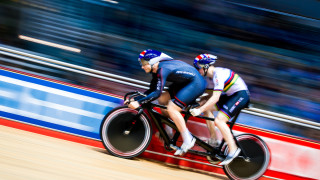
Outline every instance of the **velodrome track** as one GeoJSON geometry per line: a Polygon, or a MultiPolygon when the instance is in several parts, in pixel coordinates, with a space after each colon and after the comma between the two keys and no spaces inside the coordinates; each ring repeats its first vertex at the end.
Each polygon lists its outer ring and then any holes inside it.
{"type": "Polygon", "coordinates": [[[103,149],[85,145],[51,137],[30,132],[0,125],[0,179],[7,180],[23,179],[24,180],[36,180],[47,179],[51,180],[76,179],[92,180],[107,179],[113,179],[117,180],[126,179],[135,179],[139,180],[146,179],[164,179],[168,180],[172,179],[176,179],[227,180],[226,176],[201,171],[193,169],[180,168],[176,166],[166,164],[152,161],[141,158],[137,158],[130,160],[114,157],[110,155],[103,149]]]}
{"type": "MultiPolygon", "coordinates": [[[[80,143],[77,145],[87,144],[86,148],[94,151],[95,147],[101,148],[96,151],[105,156],[111,157],[106,154],[102,144],[99,140],[99,131],[100,123],[104,115],[113,108],[122,104],[121,97],[66,83],[23,72],[0,67],[0,92],[0,117],[0,125],[3,125],[37,133],[61,139],[66,139],[68,143],[75,142],[80,143]]],[[[38,157],[43,153],[58,147],[53,146],[44,150],[36,150],[41,148],[36,146],[32,143],[24,143],[26,139],[19,140],[11,150],[7,144],[15,142],[14,138],[8,138],[0,133],[0,141],[8,140],[8,142],[0,142],[0,180],[5,179],[63,179],[59,172],[69,171],[64,179],[78,179],[75,174],[86,179],[99,179],[84,176],[88,174],[98,174],[117,167],[112,164],[108,166],[102,163],[93,162],[84,168],[74,170],[76,166],[82,163],[77,161],[86,157],[79,155],[73,160],[79,163],[71,164],[62,157],[58,163],[50,162],[57,159],[56,154],[63,155],[65,152],[63,147],[60,152],[54,152],[49,155],[42,155],[42,159],[51,160],[43,164],[38,161],[38,157]],[[31,174],[47,178],[32,178],[22,174],[23,169],[34,168],[31,174]],[[21,163],[13,164],[14,157],[24,157],[27,153],[35,156],[20,160],[21,163]],[[93,168],[96,164],[101,165],[98,172],[86,171],[93,168]],[[6,178],[1,175],[16,174],[15,178],[6,178]],[[60,175],[59,178],[51,177],[51,173],[60,175]],[[22,155],[14,155],[21,149],[22,155]],[[29,150],[22,150],[23,146],[29,147],[29,150]],[[64,163],[69,165],[63,168],[64,163]],[[34,148],[36,152],[30,152],[34,148]],[[56,170],[55,166],[61,168],[56,170]]],[[[250,133],[258,135],[265,139],[271,151],[271,163],[263,178],[272,179],[319,179],[319,143],[279,133],[242,125],[238,125],[234,130],[238,133],[250,133]]],[[[219,167],[208,165],[206,160],[195,157],[175,158],[169,153],[168,157],[162,146],[158,146],[156,137],[150,146],[150,150],[142,155],[143,157],[179,165],[223,174],[223,170],[219,167]]],[[[157,174],[150,170],[149,165],[134,164],[129,167],[143,167],[141,171],[123,166],[119,168],[126,170],[131,169],[134,175],[152,172],[147,178],[151,179],[176,177],[169,173],[163,176],[159,175],[165,173],[165,170],[159,170],[157,174]]],[[[193,119],[189,122],[193,131],[202,137],[208,137],[205,133],[207,129],[202,120],[193,119]]],[[[172,172],[178,171],[185,175],[187,170],[163,164],[155,163],[167,169],[174,168],[172,172]]],[[[132,162],[150,161],[138,158],[133,161],[116,158],[125,165],[132,162]]],[[[201,173],[212,179],[216,178],[220,179],[227,177],[206,173],[201,173]]],[[[109,177],[106,175],[113,174],[108,172],[103,175],[103,179],[118,179],[114,176],[109,177]]],[[[75,148],[71,154],[64,156],[71,157],[79,150],[75,148]]],[[[199,178],[187,175],[184,179],[190,178],[199,178]]],[[[130,179],[144,179],[139,176],[130,179]]],[[[317,134],[319,131],[309,131],[317,134]]],[[[129,178],[126,176],[119,179],[129,178]]]]}

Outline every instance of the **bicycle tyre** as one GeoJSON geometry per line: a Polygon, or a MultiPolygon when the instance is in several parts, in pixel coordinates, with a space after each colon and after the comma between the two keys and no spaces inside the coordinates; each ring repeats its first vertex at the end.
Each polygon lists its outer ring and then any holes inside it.
{"type": "MultiPolygon", "coordinates": [[[[257,179],[263,175],[267,169],[270,161],[270,152],[266,144],[262,139],[255,135],[251,134],[243,134],[236,136],[236,138],[242,147],[242,151],[238,157],[233,160],[230,164],[223,166],[224,173],[231,179],[244,180],[250,180],[257,179]],[[249,162],[240,156],[243,156],[243,150],[249,158],[249,162]]],[[[224,153],[227,154],[229,149],[226,147],[224,153]]]]}
{"type": "Polygon", "coordinates": [[[118,157],[125,158],[132,158],[137,156],[144,152],[150,143],[152,134],[152,130],[150,121],[144,113],[143,113],[137,118],[135,123],[131,123],[133,119],[139,111],[131,109],[126,106],[122,106],[114,109],[107,114],[104,118],[101,124],[100,131],[100,136],[103,144],[107,151],[111,154],[118,157]],[[129,134],[124,133],[128,128],[128,126],[132,126],[134,124],[129,134]]]}

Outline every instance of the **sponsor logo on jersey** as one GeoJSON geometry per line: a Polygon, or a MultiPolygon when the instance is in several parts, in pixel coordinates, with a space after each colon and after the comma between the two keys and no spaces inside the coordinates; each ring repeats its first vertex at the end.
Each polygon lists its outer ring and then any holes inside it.
{"type": "Polygon", "coordinates": [[[161,80],[159,78],[157,85],[157,90],[161,90],[161,80]]]}
{"type": "Polygon", "coordinates": [[[187,74],[193,76],[195,76],[195,74],[190,72],[184,71],[178,71],[175,73],[180,74],[187,74]]]}
{"type": "Polygon", "coordinates": [[[239,105],[240,103],[244,98],[242,97],[240,97],[238,101],[231,107],[230,112],[232,113],[234,111],[235,107],[239,105]]]}
{"type": "Polygon", "coordinates": [[[223,104],[223,108],[227,110],[228,110],[228,106],[224,105],[223,104]]]}

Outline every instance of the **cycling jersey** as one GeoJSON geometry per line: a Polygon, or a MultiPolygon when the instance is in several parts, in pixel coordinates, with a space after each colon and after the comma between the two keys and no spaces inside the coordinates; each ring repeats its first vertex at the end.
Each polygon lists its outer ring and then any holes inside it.
{"type": "Polygon", "coordinates": [[[250,101],[249,92],[247,87],[245,83],[241,77],[233,71],[229,69],[220,67],[215,67],[213,77],[213,79],[208,78],[210,79],[207,89],[211,89],[215,91],[222,91],[222,93],[220,97],[218,102],[216,104],[216,108],[221,112],[229,119],[231,118],[242,109],[248,106],[248,105],[250,101]]]}
{"type": "Polygon", "coordinates": [[[172,82],[171,86],[168,88],[173,90],[170,91],[171,98],[175,100],[172,101],[181,108],[185,107],[191,103],[205,91],[206,85],[205,81],[201,75],[195,68],[188,64],[182,61],[176,60],[164,60],[160,62],[156,73],[152,73],[153,77],[151,81],[149,90],[144,93],[148,95],[147,96],[137,101],[141,104],[150,102],[160,97],[166,82],[172,82]]]}
{"type": "Polygon", "coordinates": [[[211,83],[210,87],[209,85],[207,89],[212,89],[215,91],[222,91],[222,94],[226,94],[226,95],[230,96],[236,92],[243,90],[248,90],[248,89],[245,83],[241,77],[233,71],[229,69],[220,67],[215,67],[212,81],[213,83],[213,88],[211,83]]]}

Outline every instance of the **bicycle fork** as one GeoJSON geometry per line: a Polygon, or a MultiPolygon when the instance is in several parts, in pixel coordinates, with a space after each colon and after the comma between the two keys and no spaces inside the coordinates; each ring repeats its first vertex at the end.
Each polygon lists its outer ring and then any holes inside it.
{"type": "Polygon", "coordinates": [[[137,121],[137,120],[142,113],[143,111],[142,107],[141,110],[140,108],[137,114],[137,115],[134,116],[132,122],[131,120],[131,125],[130,123],[129,127],[126,128],[123,133],[125,135],[129,135],[131,132],[137,121]]]}

